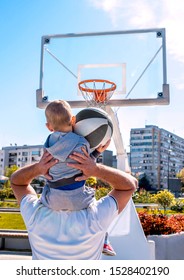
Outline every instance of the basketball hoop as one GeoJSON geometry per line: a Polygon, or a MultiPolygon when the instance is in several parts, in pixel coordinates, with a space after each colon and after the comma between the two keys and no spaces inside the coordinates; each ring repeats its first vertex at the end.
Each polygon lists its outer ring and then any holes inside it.
{"type": "Polygon", "coordinates": [[[88,80],[84,80],[80,82],[79,83],[78,85],[81,92],[83,96],[87,103],[91,106],[101,107],[106,105],[113,94],[116,88],[116,84],[115,83],[108,80],[98,79],[90,79],[88,80]]]}

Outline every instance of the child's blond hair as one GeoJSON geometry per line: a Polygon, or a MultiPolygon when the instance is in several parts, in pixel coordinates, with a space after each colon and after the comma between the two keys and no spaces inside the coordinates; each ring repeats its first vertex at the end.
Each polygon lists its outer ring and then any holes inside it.
{"type": "Polygon", "coordinates": [[[47,121],[52,127],[54,130],[55,131],[61,131],[66,128],[68,128],[72,126],[72,112],[69,103],[63,100],[55,100],[57,101],[53,101],[48,104],[45,110],[45,114],[47,121]]]}

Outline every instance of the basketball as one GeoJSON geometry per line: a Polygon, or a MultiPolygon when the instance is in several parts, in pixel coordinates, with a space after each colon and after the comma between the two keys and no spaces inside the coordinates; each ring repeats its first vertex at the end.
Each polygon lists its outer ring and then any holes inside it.
{"type": "Polygon", "coordinates": [[[76,122],[74,126],[74,132],[79,135],[84,136],[89,143],[92,150],[96,149],[99,145],[105,145],[109,139],[111,139],[113,132],[113,126],[112,121],[108,115],[104,110],[97,108],[88,108],[81,110],[76,116],[76,122]]]}

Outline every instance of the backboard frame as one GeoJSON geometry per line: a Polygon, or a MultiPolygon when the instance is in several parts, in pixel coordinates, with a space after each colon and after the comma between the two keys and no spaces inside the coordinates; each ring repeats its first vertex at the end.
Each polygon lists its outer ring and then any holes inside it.
{"type": "MultiPolygon", "coordinates": [[[[54,38],[67,38],[97,36],[101,36],[127,34],[133,34],[144,33],[155,32],[157,37],[159,37],[162,41],[162,63],[163,67],[162,72],[163,70],[162,92],[159,92],[156,98],[137,98],[131,99],[133,98],[115,99],[109,100],[107,107],[108,106],[114,107],[137,106],[142,106],[165,105],[169,105],[170,101],[169,85],[167,82],[167,76],[166,53],[166,39],[165,28],[158,28],[154,29],[143,29],[135,30],[104,32],[80,33],[57,34],[51,35],[46,35],[42,36],[41,41],[41,49],[40,66],[40,70],[39,89],[36,90],[36,107],[43,109],[50,103],[49,97],[45,96],[43,87],[44,69],[44,49],[46,44],[49,44],[50,40],[54,38]]],[[[68,102],[72,108],[85,108],[87,105],[85,100],[73,100],[68,102]]]]}

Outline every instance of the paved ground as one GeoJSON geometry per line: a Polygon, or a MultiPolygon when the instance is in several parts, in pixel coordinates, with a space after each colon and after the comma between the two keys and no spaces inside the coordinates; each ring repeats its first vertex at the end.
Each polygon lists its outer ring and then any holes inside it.
{"type": "Polygon", "coordinates": [[[0,250],[0,260],[30,260],[32,259],[31,254],[30,252],[26,252],[12,251],[6,251],[2,250],[1,252],[0,250]]]}

